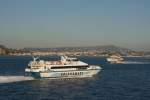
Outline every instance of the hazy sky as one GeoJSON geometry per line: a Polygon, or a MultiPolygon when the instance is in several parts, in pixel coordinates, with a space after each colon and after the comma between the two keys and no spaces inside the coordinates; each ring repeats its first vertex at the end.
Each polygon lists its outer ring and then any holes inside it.
{"type": "Polygon", "coordinates": [[[80,46],[101,45],[107,45],[112,44],[133,49],[146,50],[150,50],[150,0],[0,0],[0,44],[7,45],[5,46],[14,48],[33,47],[48,47],[71,46],[80,46]]]}

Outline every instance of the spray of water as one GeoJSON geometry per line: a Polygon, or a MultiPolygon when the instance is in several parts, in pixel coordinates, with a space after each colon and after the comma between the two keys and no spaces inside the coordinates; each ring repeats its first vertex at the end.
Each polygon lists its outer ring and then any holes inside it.
{"type": "Polygon", "coordinates": [[[0,83],[6,83],[15,82],[24,81],[33,80],[35,78],[23,76],[0,76],[0,83]]]}
{"type": "Polygon", "coordinates": [[[124,61],[123,64],[150,64],[150,62],[142,62],[130,61],[124,61]]]}

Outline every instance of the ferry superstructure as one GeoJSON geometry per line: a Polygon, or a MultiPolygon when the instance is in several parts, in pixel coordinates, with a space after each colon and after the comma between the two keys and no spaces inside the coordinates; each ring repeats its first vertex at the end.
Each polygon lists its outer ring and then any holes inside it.
{"type": "Polygon", "coordinates": [[[124,58],[119,54],[113,54],[115,55],[111,55],[111,56],[107,58],[107,61],[111,63],[123,63],[124,58]]]}
{"type": "Polygon", "coordinates": [[[100,72],[101,68],[100,66],[94,65],[88,65],[87,63],[80,61],[76,58],[72,58],[65,56],[61,56],[61,60],[57,61],[52,61],[36,60],[39,58],[34,58],[33,61],[30,61],[26,69],[25,70],[26,74],[35,78],[76,78],[91,77],[95,75],[99,72],[100,72]]]}

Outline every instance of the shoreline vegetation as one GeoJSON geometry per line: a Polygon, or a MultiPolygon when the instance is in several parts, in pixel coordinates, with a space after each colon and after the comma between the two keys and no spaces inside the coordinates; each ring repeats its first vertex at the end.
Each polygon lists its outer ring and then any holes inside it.
{"type": "Polygon", "coordinates": [[[0,55],[4,55],[19,56],[28,56],[32,55],[47,56],[58,56],[62,55],[73,56],[102,56],[106,57],[104,56],[109,56],[109,55],[118,53],[122,55],[122,56],[129,57],[142,57],[140,56],[145,57],[150,56],[150,52],[139,51],[135,51],[128,49],[119,47],[112,45],[95,46],[83,47],[65,47],[49,48],[28,48],[18,49],[14,49],[8,48],[3,45],[0,45],[0,55]]]}

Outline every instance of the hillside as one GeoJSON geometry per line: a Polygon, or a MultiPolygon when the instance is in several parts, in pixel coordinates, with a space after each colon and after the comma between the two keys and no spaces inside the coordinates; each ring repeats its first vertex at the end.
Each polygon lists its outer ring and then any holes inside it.
{"type": "Polygon", "coordinates": [[[0,45],[0,55],[3,55],[8,54],[8,50],[4,45],[0,45]]]}

